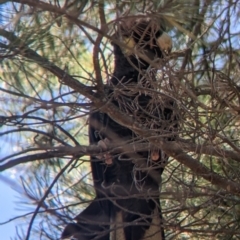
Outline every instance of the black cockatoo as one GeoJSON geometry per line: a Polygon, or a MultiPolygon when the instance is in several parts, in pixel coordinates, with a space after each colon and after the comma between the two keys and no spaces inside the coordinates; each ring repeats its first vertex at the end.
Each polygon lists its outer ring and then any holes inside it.
{"type": "MultiPolygon", "coordinates": [[[[86,209],[75,218],[76,223],[69,223],[62,234],[62,238],[71,236],[75,239],[82,240],[98,239],[103,240],[139,240],[143,239],[154,240],[164,240],[164,235],[159,196],[159,186],[161,182],[161,175],[168,157],[159,149],[150,148],[133,152],[122,152],[115,155],[106,152],[100,156],[91,156],[91,166],[96,198],[86,209]]],[[[115,62],[114,71],[111,78],[105,86],[107,95],[110,101],[125,114],[129,115],[146,128],[169,141],[174,140],[175,130],[177,125],[174,110],[175,103],[170,99],[160,97],[157,88],[156,67],[171,50],[172,45],[171,38],[164,32],[164,28],[157,20],[141,16],[124,19],[118,23],[117,29],[112,38],[115,62]]],[[[131,130],[121,125],[99,110],[95,110],[90,114],[89,123],[89,134],[90,144],[99,144],[103,150],[107,148],[108,143],[123,145],[145,142],[131,130]]]]}

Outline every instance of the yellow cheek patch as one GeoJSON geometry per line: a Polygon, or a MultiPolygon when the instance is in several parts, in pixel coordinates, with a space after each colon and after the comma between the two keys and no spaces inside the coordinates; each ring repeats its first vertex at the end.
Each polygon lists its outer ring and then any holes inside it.
{"type": "Polygon", "coordinates": [[[172,46],[172,42],[171,38],[168,34],[164,33],[157,39],[157,43],[159,47],[162,51],[163,52],[166,54],[169,54],[171,52],[172,46]]]}
{"type": "Polygon", "coordinates": [[[123,45],[124,43],[123,49],[122,49],[125,54],[127,55],[131,55],[133,52],[134,47],[135,49],[136,44],[133,38],[129,37],[123,37],[123,45]]]}

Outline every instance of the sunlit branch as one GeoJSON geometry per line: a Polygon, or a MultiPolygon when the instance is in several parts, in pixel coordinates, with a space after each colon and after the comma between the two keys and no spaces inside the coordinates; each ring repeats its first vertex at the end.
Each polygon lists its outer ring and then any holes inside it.
{"type": "MultiPolygon", "coordinates": [[[[169,155],[173,157],[183,164],[189,167],[193,172],[214,184],[228,191],[236,194],[240,194],[240,188],[239,184],[229,180],[212,171],[196,159],[195,159],[184,152],[183,149],[194,153],[208,154],[213,156],[231,158],[237,161],[240,161],[239,154],[233,151],[229,151],[221,149],[218,149],[208,146],[183,143],[160,141],[156,140],[154,145],[162,149],[169,155]]],[[[51,158],[56,157],[61,157],[70,156],[79,157],[85,155],[99,155],[104,154],[103,150],[98,146],[93,145],[91,146],[61,147],[52,147],[46,148],[47,152],[35,154],[23,157],[18,158],[10,161],[0,166],[0,171],[3,171],[19,164],[37,160],[42,160],[51,158]]],[[[108,145],[108,150],[111,154],[126,153],[136,152],[142,150],[149,149],[149,143],[142,143],[128,144],[120,146],[117,143],[108,145]]]]}

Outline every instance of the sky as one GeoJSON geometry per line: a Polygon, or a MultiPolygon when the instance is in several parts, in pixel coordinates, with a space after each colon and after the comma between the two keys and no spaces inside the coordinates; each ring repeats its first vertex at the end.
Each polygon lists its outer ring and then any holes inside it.
{"type": "MultiPolygon", "coordinates": [[[[15,208],[16,208],[16,204],[13,199],[16,199],[17,201],[17,197],[18,193],[14,190],[12,189],[10,185],[0,179],[0,224],[14,217],[18,214],[15,208]]],[[[3,225],[0,225],[0,232],[1,240],[9,240],[14,237],[16,231],[15,230],[15,225],[14,221],[3,225]]]]}

